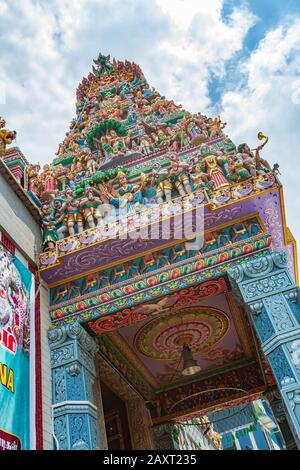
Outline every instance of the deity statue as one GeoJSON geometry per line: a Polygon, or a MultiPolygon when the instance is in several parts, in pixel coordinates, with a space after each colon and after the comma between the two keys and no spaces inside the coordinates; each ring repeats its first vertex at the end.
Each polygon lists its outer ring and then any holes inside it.
{"type": "Polygon", "coordinates": [[[45,164],[43,167],[43,172],[41,176],[41,179],[43,183],[43,189],[44,193],[47,193],[52,194],[56,192],[57,182],[55,177],[55,173],[49,164],[45,164]]]}
{"type": "Polygon", "coordinates": [[[208,139],[207,133],[203,127],[201,127],[202,123],[201,120],[194,118],[190,113],[186,113],[184,121],[184,128],[192,142],[197,145],[199,143],[207,141],[208,139]]]}
{"type": "Polygon", "coordinates": [[[152,181],[154,186],[156,186],[157,202],[161,205],[164,201],[164,197],[166,201],[171,201],[172,191],[173,185],[169,177],[169,171],[167,168],[157,169],[159,170],[154,169],[153,173],[153,177],[152,181]]]}
{"type": "Polygon", "coordinates": [[[264,147],[265,143],[259,146],[255,151],[255,156],[247,144],[239,144],[237,157],[243,161],[244,166],[249,172],[252,177],[264,174],[271,170],[267,162],[260,158],[260,150],[264,147]]]}
{"type": "Polygon", "coordinates": [[[41,221],[43,229],[43,245],[44,251],[51,251],[55,249],[56,243],[58,241],[58,237],[56,229],[52,215],[50,209],[48,205],[43,205],[41,210],[42,212],[42,217],[41,221]]]}
{"type": "Polygon", "coordinates": [[[42,184],[40,176],[39,177],[40,165],[38,164],[30,164],[27,168],[28,189],[28,191],[30,191],[37,196],[39,196],[42,186],[42,184]]]}
{"type": "Polygon", "coordinates": [[[7,145],[12,143],[12,142],[16,137],[16,132],[5,129],[6,121],[0,117],[0,158],[5,153],[6,147],[7,145]]]}
{"type": "Polygon", "coordinates": [[[227,179],[226,179],[222,170],[215,155],[209,155],[205,157],[204,156],[203,162],[204,161],[206,168],[206,172],[209,178],[213,183],[213,190],[217,190],[224,187],[229,185],[229,183],[227,179]]]}
{"type": "Polygon", "coordinates": [[[122,209],[126,207],[128,211],[133,208],[137,208],[143,204],[144,200],[143,191],[147,183],[148,178],[142,173],[140,182],[136,184],[128,183],[127,177],[123,171],[119,170],[117,174],[117,178],[120,186],[116,191],[117,198],[113,196],[115,195],[110,195],[110,202],[116,207],[122,209]]]}
{"type": "Polygon", "coordinates": [[[100,225],[102,222],[102,216],[100,210],[97,208],[102,204],[102,200],[94,195],[93,189],[87,186],[85,193],[85,197],[82,198],[80,202],[80,206],[83,212],[83,217],[89,228],[95,228],[95,218],[97,221],[97,225],[100,225]]]}
{"type": "Polygon", "coordinates": [[[181,161],[179,156],[175,154],[169,154],[169,158],[171,162],[170,172],[170,176],[180,196],[184,196],[192,193],[191,183],[189,177],[189,171],[190,167],[189,163],[181,161]]]}
{"type": "Polygon", "coordinates": [[[86,155],[85,159],[87,171],[90,176],[92,176],[97,170],[97,166],[96,159],[92,152],[90,152],[86,155]]]}
{"type": "Polygon", "coordinates": [[[59,239],[63,239],[67,233],[68,229],[66,225],[66,201],[63,199],[59,198],[55,198],[52,202],[53,209],[52,216],[53,222],[59,239]]]}
{"type": "Polygon", "coordinates": [[[192,182],[192,185],[194,190],[203,189],[208,188],[210,184],[207,173],[206,174],[203,170],[203,165],[199,164],[197,164],[194,168],[192,173],[190,174],[190,178],[192,182]]]}
{"type": "Polygon", "coordinates": [[[73,193],[71,189],[66,189],[66,217],[65,222],[67,225],[70,237],[75,235],[75,227],[77,227],[79,233],[83,232],[83,218],[81,213],[79,201],[74,200],[73,193]]]}

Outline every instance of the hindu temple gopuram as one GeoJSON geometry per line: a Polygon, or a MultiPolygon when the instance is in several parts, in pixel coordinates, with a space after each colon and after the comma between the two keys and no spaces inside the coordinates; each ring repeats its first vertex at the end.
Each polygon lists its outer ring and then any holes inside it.
{"type": "Polygon", "coordinates": [[[221,449],[221,437],[208,417],[261,399],[268,402],[288,449],[300,448],[300,310],[296,243],[286,223],[283,189],[278,177],[278,166],[268,164],[268,137],[258,130],[257,149],[252,149],[245,143],[234,143],[226,133],[226,124],[220,118],[190,113],[151,87],[137,64],[99,54],[88,76],[81,81],[76,93],[76,115],[52,162],[48,164],[29,163],[19,148],[11,146],[16,136],[1,119],[0,140],[0,234],[0,388],[9,398],[12,411],[15,399],[29,407],[29,395],[24,397],[26,387],[31,390],[31,410],[20,425],[19,410],[6,424],[0,416],[0,448],[30,448],[67,450],[118,449],[134,450],[221,449]]]}

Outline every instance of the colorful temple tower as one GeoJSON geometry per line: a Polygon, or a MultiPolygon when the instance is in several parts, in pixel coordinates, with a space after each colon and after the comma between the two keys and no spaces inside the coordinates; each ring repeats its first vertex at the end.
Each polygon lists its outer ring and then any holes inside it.
{"type": "Polygon", "coordinates": [[[56,448],[61,449],[151,449],[180,448],[180,433],[186,424],[203,431],[213,448],[220,448],[220,438],[209,425],[206,414],[267,396],[290,448],[300,445],[300,360],[300,308],[297,295],[298,274],[296,244],[286,224],[282,187],[276,173],[262,157],[261,152],[268,138],[259,132],[260,145],[253,151],[245,144],[236,146],[224,132],[225,124],[218,118],[212,119],[200,113],[193,115],[149,86],[140,68],[135,63],[115,61],[99,53],[92,70],[77,88],[76,114],[52,164],[44,165],[42,174],[38,164],[26,166],[25,187],[34,203],[40,207],[43,236],[43,250],[39,258],[39,279],[50,291],[49,315],[51,327],[48,334],[51,360],[53,420],[56,448]]]}

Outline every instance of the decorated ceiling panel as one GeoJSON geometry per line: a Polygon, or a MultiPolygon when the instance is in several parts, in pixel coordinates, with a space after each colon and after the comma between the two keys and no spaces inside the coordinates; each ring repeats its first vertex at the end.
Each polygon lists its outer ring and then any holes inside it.
{"type": "Polygon", "coordinates": [[[204,374],[213,369],[219,368],[245,359],[246,355],[235,324],[226,295],[221,294],[216,297],[204,301],[194,300],[189,305],[176,308],[166,308],[165,312],[126,328],[122,328],[116,333],[109,333],[108,336],[129,358],[131,354],[137,358],[140,365],[140,372],[151,374],[160,388],[185,379],[181,372],[182,368],[181,352],[184,344],[190,347],[196,360],[201,368],[200,374],[204,374]]]}

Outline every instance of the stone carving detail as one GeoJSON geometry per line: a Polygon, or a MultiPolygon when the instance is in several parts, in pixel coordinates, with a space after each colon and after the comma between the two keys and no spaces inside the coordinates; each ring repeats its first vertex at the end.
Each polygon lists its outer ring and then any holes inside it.
{"type": "Polygon", "coordinates": [[[159,450],[174,450],[179,448],[177,447],[173,437],[173,432],[175,429],[175,424],[173,423],[167,423],[159,425],[158,425],[154,427],[153,428],[155,439],[156,449],[159,450]]]}
{"type": "MultiPolygon", "coordinates": [[[[242,295],[244,302],[250,311],[259,315],[252,317],[253,323],[263,344],[263,350],[267,357],[282,394],[282,398],[287,410],[287,420],[297,442],[299,446],[300,424],[299,413],[296,407],[300,402],[300,340],[298,318],[297,290],[288,270],[288,258],[285,252],[271,254],[242,264],[228,272],[230,280],[234,289],[238,289],[242,295]],[[274,341],[266,343],[272,335],[274,341]],[[271,324],[272,334],[267,330],[271,324]],[[293,338],[292,342],[287,342],[289,337],[293,338]]],[[[294,445],[293,439],[288,439],[291,443],[291,449],[294,445]]]]}
{"type": "Polygon", "coordinates": [[[290,329],[294,327],[294,323],[291,318],[291,313],[288,308],[285,301],[284,297],[279,294],[277,295],[273,295],[272,297],[268,297],[264,299],[264,303],[266,307],[272,318],[274,324],[278,332],[283,331],[290,329]]]}
{"type": "Polygon", "coordinates": [[[80,446],[80,449],[85,449],[83,448],[90,449],[88,444],[89,440],[88,433],[88,417],[83,414],[79,415],[78,413],[73,415],[69,415],[71,435],[70,434],[71,446],[72,449],[78,449],[80,446]]]}
{"type": "Polygon", "coordinates": [[[279,426],[285,442],[287,450],[297,450],[297,445],[293,436],[289,422],[287,418],[287,411],[281,398],[279,390],[276,389],[271,391],[266,394],[266,398],[269,404],[273,414],[276,419],[279,426]]]}
{"type": "Polygon", "coordinates": [[[70,325],[64,325],[49,332],[49,339],[51,355],[53,394],[53,400],[56,405],[54,412],[54,431],[59,449],[86,450],[99,448],[99,437],[97,431],[97,414],[94,404],[93,387],[95,372],[93,357],[98,348],[97,344],[78,323],[70,325]]]}
{"type": "Polygon", "coordinates": [[[288,262],[287,254],[284,252],[279,252],[277,253],[272,253],[269,255],[257,258],[250,261],[234,267],[228,270],[228,274],[235,282],[239,283],[243,281],[245,276],[251,279],[264,277],[270,273],[276,268],[286,269],[288,262]]]}
{"type": "Polygon", "coordinates": [[[297,390],[293,390],[295,391],[288,392],[287,396],[290,402],[290,404],[293,410],[295,409],[296,405],[299,405],[300,403],[300,391],[299,389],[297,390]]]}
{"type": "Polygon", "coordinates": [[[57,440],[58,450],[66,450],[68,449],[67,430],[67,417],[65,416],[63,417],[55,418],[54,421],[54,433],[57,440]]]}
{"type": "Polygon", "coordinates": [[[150,415],[145,405],[144,401],[139,399],[127,401],[127,408],[130,425],[132,445],[135,450],[149,450],[154,449],[153,438],[151,426],[151,420],[150,415]]]}
{"type": "Polygon", "coordinates": [[[272,323],[271,322],[268,314],[266,311],[266,309],[262,308],[260,314],[258,315],[254,315],[253,317],[253,321],[257,331],[260,339],[262,343],[266,342],[269,338],[275,334],[275,330],[272,323]]]}
{"type": "Polygon", "coordinates": [[[64,367],[58,367],[60,368],[56,368],[53,372],[53,376],[54,380],[52,387],[53,385],[54,391],[54,398],[55,402],[61,402],[65,400],[66,398],[66,388],[65,371],[64,367]]]}
{"type": "Polygon", "coordinates": [[[51,351],[51,363],[52,367],[54,367],[62,364],[67,362],[72,359],[73,359],[74,355],[74,346],[72,343],[64,346],[58,349],[55,349],[51,351]]]}
{"type": "Polygon", "coordinates": [[[277,274],[272,275],[263,279],[256,280],[250,283],[243,285],[242,288],[245,300],[250,301],[258,297],[271,294],[292,287],[290,280],[285,272],[282,272],[277,274]]]}
{"type": "Polygon", "coordinates": [[[300,373],[300,340],[294,340],[288,347],[288,349],[290,353],[292,362],[295,366],[298,372],[300,373]]]}
{"type": "Polygon", "coordinates": [[[283,347],[278,347],[268,355],[268,359],[271,365],[274,374],[282,389],[283,388],[295,382],[295,378],[293,372],[287,359],[282,348],[283,347]]]}
{"type": "Polygon", "coordinates": [[[67,341],[67,339],[74,340],[78,340],[79,342],[87,352],[94,354],[98,349],[97,345],[91,337],[77,322],[69,324],[60,326],[60,327],[53,329],[48,332],[48,337],[50,345],[50,349],[54,350],[54,347],[58,347],[67,341]]]}

